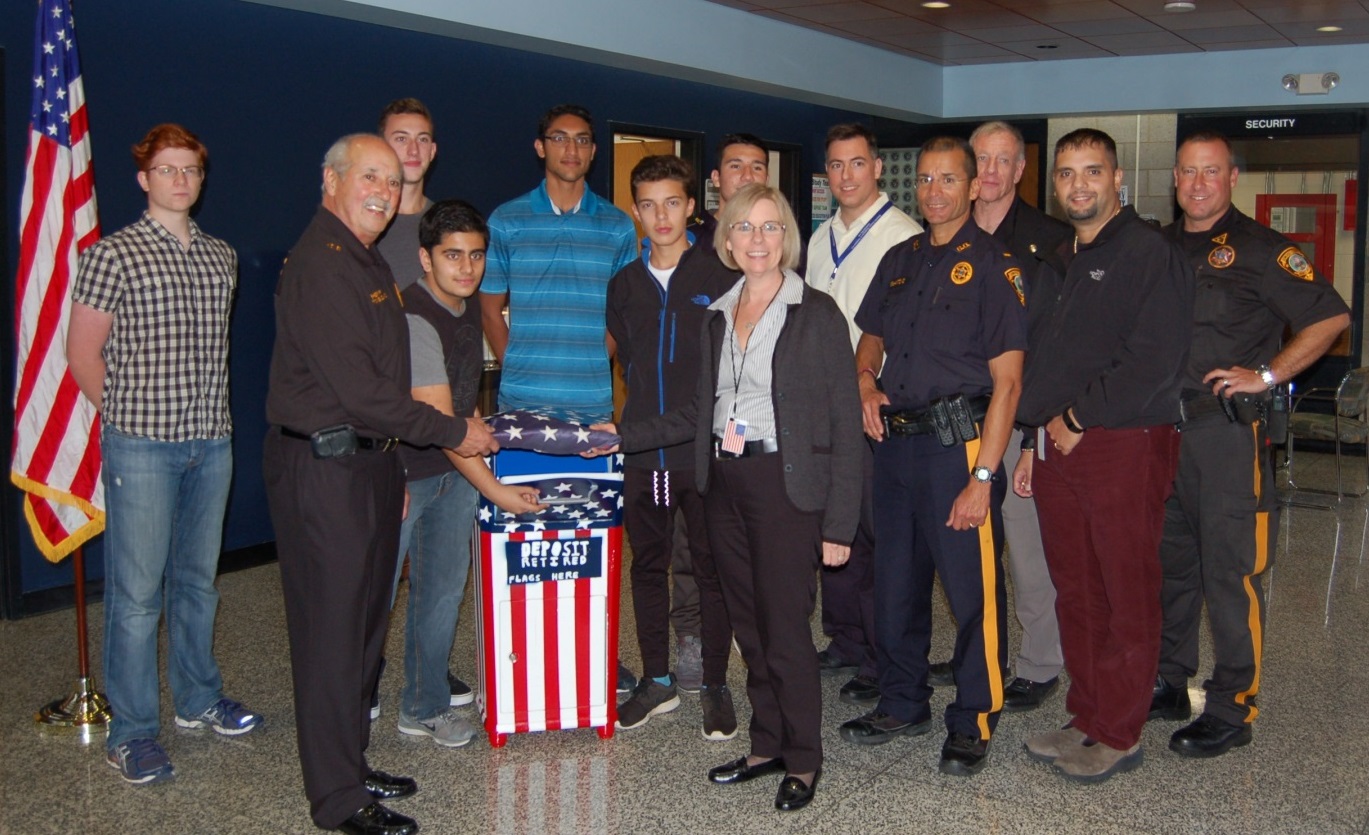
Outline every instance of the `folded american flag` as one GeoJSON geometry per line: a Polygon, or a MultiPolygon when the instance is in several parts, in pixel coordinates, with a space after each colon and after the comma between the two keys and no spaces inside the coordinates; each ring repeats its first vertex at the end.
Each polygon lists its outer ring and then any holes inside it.
{"type": "Polygon", "coordinates": [[[620,443],[621,436],[600,430],[591,430],[580,424],[559,417],[522,410],[512,410],[484,418],[501,448],[520,449],[555,455],[572,455],[598,448],[611,447],[620,443]]]}

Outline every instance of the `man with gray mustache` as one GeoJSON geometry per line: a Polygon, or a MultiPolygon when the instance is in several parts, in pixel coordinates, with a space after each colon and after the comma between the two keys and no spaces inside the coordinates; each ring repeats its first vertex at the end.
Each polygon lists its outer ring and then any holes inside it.
{"type": "Polygon", "coordinates": [[[414,794],[415,781],[371,769],[364,754],[369,737],[369,704],[386,633],[400,526],[406,503],[404,470],[395,450],[401,438],[418,446],[439,446],[469,457],[498,449],[489,431],[479,419],[450,417],[411,397],[407,322],[392,272],[373,244],[392,218],[402,189],[397,155],[379,136],[358,134],[339,139],[324,156],[322,205],[286,260],[275,293],[277,329],[266,409],[270,429],[264,444],[264,474],[277,543],[290,645],[300,758],[313,821],[319,828],[376,835],[411,835],[418,824],[376,802],[414,794]]]}

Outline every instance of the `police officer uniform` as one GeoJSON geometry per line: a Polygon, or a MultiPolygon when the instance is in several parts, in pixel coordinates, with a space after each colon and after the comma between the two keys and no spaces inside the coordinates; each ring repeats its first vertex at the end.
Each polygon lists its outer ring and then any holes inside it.
{"type": "MultiPolygon", "coordinates": [[[[930,719],[928,661],[931,634],[933,571],[940,577],[958,627],[952,663],[958,687],[944,719],[950,733],[986,740],[992,735],[1002,705],[1006,642],[1005,595],[1001,566],[1002,524],[1000,510],[1006,488],[1001,466],[993,479],[988,523],[960,532],[946,526],[954,501],[966,485],[979,453],[980,439],[943,447],[936,434],[888,434],[874,452],[875,584],[876,639],[881,697],[877,710],[904,722],[921,723],[930,719]]],[[[981,425],[984,405],[994,389],[988,361],[1010,351],[1024,351],[1027,345],[1024,305],[1012,282],[1018,266],[1012,256],[969,218],[945,246],[932,246],[930,233],[922,233],[892,247],[883,259],[855,318],[864,333],[883,339],[886,358],[880,380],[890,411],[912,416],[927,409],[934,399],[959,394],[980,405],[974,416],[981,425]]]]}
{"type": "Polygon", "coordinates": [[[1230,418],[1203,376],[1216,368],[1261,368],[1278,354],[1285,325],[1294,332],[1349,311],[1332,284],[1317,277],[1301,252],[1287,239],[1232,208],[1209,231],[1185,233],[1182,218],[1165,230],[1181,247],[1196,276],[1193,337],[1184,379],[1179,467],[1173,495],[1166,504],[1161,548],[1163,625],[1159,674],[1168,686],[1185,689],[1199,662],[1199,623],[1204,602],[1209,612],[1215,664],[1208,682],[1205,713],[1230,725],[1248,725],[1259,713],[1255,700],[1261,679],[1260,652],[1265,616],[1260,576],[1270,565],[1277,539],[1278,509],[1265,413],[1270,397],[1234,396],[1240,406],[1230,418]]]}

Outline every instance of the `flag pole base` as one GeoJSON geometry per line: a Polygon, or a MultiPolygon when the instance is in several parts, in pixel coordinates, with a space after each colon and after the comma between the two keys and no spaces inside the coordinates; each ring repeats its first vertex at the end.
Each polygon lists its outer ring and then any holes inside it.
{"type": "Polygon", "coordinates": [[[112,712],[107,698],[93,687],[90,678],[82,677],[78,679],[76,691],[64,697],[56,699],[45,706],[35,715],[40,734],[62,736],[75,736],[82,744],[88,744],[96,738],[107,734],[112,712]]]}

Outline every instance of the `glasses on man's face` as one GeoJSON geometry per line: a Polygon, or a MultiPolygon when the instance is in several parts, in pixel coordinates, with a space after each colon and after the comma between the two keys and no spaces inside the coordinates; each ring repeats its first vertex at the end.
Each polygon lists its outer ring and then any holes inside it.
{"type": "Polygon", "coordinates": [[[953,188],[959,183],[964,182],[967,178],[946,174],[937,176],[924,174],[916,176],[915,181],[917,188],[929,187],[935,181],[945,188],[953,188]]]}
{"type": "Polygon", "coordinates": [[[559,147],[563,147],[572,141],[577,146],[581,148],[585,148],[591,145],[593,140],[591,135],[580,134],[573,136],[563,133],[557,133],[544,136],[543,139],[559,147]]]}
{"type": "Polygon", "coordinates": [[[782,233],[787,229],[785,225],[773,221],[769,221],[759,224],[755,224],[746,220],[742,220],[731,224],[729,228],[733,231],[744,235],[748,235],[752,234],[757,230],[761,231],[764,236],[774,236],[782,233]]]}
{"type": "Polygon", "coordinates": [[[154,173],[163,178],[168,179],[174,179],[177,174],[184,176],[188,180],[200,180],[204,175],[204,168],[200,166],[194,166],[180,167],[168,165],[153,166],[148,171],[154,173]]]}

